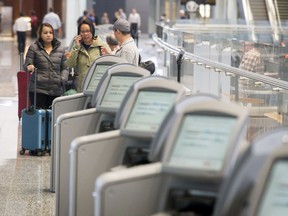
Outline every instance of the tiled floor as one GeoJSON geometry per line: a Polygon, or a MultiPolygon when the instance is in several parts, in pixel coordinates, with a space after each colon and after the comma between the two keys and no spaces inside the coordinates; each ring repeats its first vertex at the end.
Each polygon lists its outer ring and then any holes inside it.
{"type": "MultiPolygon", "coordinates": [[[[39,157],[19,154],[21,137],[21,123],[18,119],[18,94],[16,74],[20,67],[16,38],[2,37],[0,36],[0,216],[41,216],[48,216],[55,215],[54,211],[55,201],[55,194],[49,191],[50,185],[50,156],[39,157]]],[[[142,60],[150,59],[155,60],[155,58],[150,56],[156,56],[151,45],[151,39],[143,35],[139,42],[139,47],[141,51],[142,60]]],[[[27,45],[31,42],[28,37],[27,45]]]]}
{"type": "MultiPolygon", "coordinates": [[[[36,157],[32,157],[27,154],[23,156],[19,155],[21,135],[21,123],[18,118],[18,94],[16,74],[20,67],[19,58],[17,50],[17,44],[14,38],[4,38],[0,36],[0,216],[13,216],[19,215],[23,216],[54,215],[55,194],[49,192],[50,182],[50,156],[36,157]]],[[[31,41],[27,39],[27,45],[31,41]]]]}

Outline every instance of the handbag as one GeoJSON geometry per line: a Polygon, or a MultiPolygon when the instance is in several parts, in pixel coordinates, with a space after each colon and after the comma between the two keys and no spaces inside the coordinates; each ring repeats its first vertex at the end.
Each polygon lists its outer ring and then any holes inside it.
{"type": "Polygon", "coordinates": [[[139,63],[139,66],[149,71],[151,75],[155,72],[155,63],[153,61],[149,60],[148,61],[142,62],[139,63]]]}

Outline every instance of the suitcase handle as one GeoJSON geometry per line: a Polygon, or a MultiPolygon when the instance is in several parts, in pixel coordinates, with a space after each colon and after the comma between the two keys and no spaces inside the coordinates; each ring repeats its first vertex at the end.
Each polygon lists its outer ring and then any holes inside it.
{"type": "Polygon", "coordinates": [[[27,75],[27,88],[26,109],[28,112],[32,112],[33,113],[36,109],[36,89],[37,83],[36,85],[37,79],[37,69],[35,66],[34,71],[35,76],[34,74],[35,79],[34,88],[34,102],[33,106],[30,107],[30,110],[28,106],[29,102],[29,89],[30,77],[30,73],[28,70],[27,75]]]}

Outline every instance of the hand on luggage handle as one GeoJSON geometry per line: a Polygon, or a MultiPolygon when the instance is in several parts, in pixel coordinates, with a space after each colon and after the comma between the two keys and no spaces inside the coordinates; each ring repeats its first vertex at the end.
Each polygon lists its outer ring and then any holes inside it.
{"type": "Polygon", "coordinates": [[[32,64],[30,65],[28,65],[27,68],[30,74],[32,74],[36,69],[34,65],[32,64]]]}

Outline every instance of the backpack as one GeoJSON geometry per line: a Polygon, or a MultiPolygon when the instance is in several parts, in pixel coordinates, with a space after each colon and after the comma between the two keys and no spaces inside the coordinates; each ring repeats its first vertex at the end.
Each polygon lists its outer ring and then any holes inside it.
{"type": "Polygon", "coordinates": [[[154,62],[150,60],[143,62],[141,62],[141,55],[139,55],[139,66],[149,71],[151,75],[155,72],[155,64],[154,62]]]}

